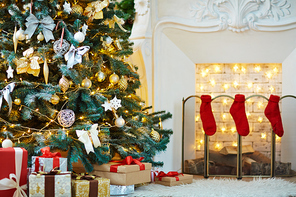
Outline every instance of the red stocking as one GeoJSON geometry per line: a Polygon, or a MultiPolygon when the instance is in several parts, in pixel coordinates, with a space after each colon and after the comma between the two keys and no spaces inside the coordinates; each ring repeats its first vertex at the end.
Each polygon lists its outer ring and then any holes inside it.
{"type": "Polygon", "coordinates": [[[267,117],[270,122],[272,126],[273,132],[279,136],[280,137],[282,137],[284,133],[281,117],[281,116],[278,103],[280,99],[280,97],[275,95],[270,95],[270,97],[267,105],[264,112],[266,117],[267,117]]]}
{"type": "Polygon", "coordinates": [[[211,103],[212,100],[210,95],[202,95],[201,98],[202,104],[201,102],[200,111],[200,115],[202,122],[203,128],[205,132],[205,134],[210,136],[215,134],[216,130],[216,123],[212,112],[211,103]]]}
{"type": "Polygon", "coordinates": [[[230,109],[230,113],[232,116],[234,120],[238,134],[242,136],[247,136],[249,133],[249,126],[247,118],[245,111],[245,96],[241,94],[236,94],[235,97],[234,101],[230,109]]]}

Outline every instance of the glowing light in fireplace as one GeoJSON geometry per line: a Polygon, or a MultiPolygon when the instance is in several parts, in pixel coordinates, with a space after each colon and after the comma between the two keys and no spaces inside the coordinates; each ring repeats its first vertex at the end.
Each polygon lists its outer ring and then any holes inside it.
{"type": "Polygon", "coordinates": [[[222,133],[224,133],[226,130],[226,128],[224,127],[221,128],[222,133]]]}
{"type": "Polygon", "coordinates": [[[263,102],[259,101],[257,105],[258,109],[264,108],[263,107],[263,102]]]}
{"type": "Polygon", "coordinates": [[[281,139],[282,138],[276,135],[276,141],[280,141],[281,139]]]}
{"type": "Polygon", "coordinates": [[[224,83],[223,88],[226,92],[227,89],[229,89],[229,84],[225,84],[224,83]]]}
{"type": "Polygon", "coordinates": [[[233,142],[232,145],[232,146],[237,147],[238,143],[237,145],[237,142],[233,142]]]}
{"type": "Polygon", "coordinates": [[[239,68],[236,63],[235,66],[234,65],[233,69],[236,73],[239,68]]]}
{"type": "Polygon", "coordinates": [[[253,83],[251,82],[250,81],[247,85],[247,86],[250,90],[253,86],[253,83]]]}
{"type": "Polygon", "coordinates": [[[260,115],[257,120],[258,120],[259,123],[262,123],[263,119],[260,115]]]}
{"type": "Polygon", "coordinates": [[[228,102],[227,101],[227,99],[223,99],[223,103],[225,106],[228,102]]]}
{"type": "Polygon", "coordinates": [[[236,132],[236,128],[234,127],[232,127],[231,130],[232,133],[235,133],[236,132]]]}
{"type": "Polygon", "coordinates": [[[277,74],[279,71],[277,67],[276,66],[273,70],[273,72],[277,74]]]}
{"type": "Polygon", "coordinates": [[[211,86],[215,86],[216,84],[216,83],[215,79],[211,79],[210,82],[211,86]]]}
{"type": "Polygon", "coordinates": [[[266,139],[266,133],[261,133],[261,139],[266,139]]]}
{"type": "Polygon", "coordinates": [[[227,116],[226,112],[225,114],[224,112],[222,115],[222,120],[226,120],[227,116]]]}
{"type": "Polygon", "coordinates": [[[214,146],[216,150],[220,150],[222,146],[221,143],[218,142],[214,144],[216,145],[214,146]]]}
{"type": "Polygon", "coordinates": [[[260,72],[261,70],[261,66],[260,65],[256,65],[254,69],[256,72],[260,72]]]}
{"type": "Polygon", "coordinates": [[[204,87],[201,83],[200,88],[200,90],[203,91],[204,89],[204,87]]]}
{"type": "Polygon", "coordinates": [[[242,66],[241,69],[241,71],[245,74],[247,70],[246,68],[242,66]]]}
{"type": "Polygon", "coordinates": [[[196,114],[195,121],[198,122],[200,118],[200,117],[199,113],[197,116],[196,114]]]}
{"type": "Polygon", "coordinates": [[[215,72],[220,72],[221,70],[220,66],[219,65],[215,65],[215,72]]]}
{"type": "Polygon", "coordinates": [[[233,83],[233,87],[236,88],[237,88],[239,84],[237,83],[239,82],[235,81],[233,83]]]}
{"type": "Polygon", "coordinates": [[[203,139],[200,139],[199,142],[201,144],[203,144],[204,140],[203,142],[203,139]]]}
{"type": "Polygon", "coordinates": [[[273,76],[272,72],[266,72],[265,75],[268,79],[271,79],[273,76]]]}
{"type": "Polygon", "coordinates": [[[251,114],[248,110],[246,113],[247,118],[248,118],[252,115],[251,114]]]}
{"type": "Polygon", "coordinates": [[[269,89],[271,93],[273,93],[275,89],[273,86],[269,86],[271,87],[269,89]]]}

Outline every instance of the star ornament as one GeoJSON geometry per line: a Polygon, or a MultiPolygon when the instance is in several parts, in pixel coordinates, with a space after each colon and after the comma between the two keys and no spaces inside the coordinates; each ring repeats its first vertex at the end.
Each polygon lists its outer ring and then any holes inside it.
{"type": "Polygon", "coordinates": [[[15,71],[11,68],[10,64],[7,71],[6,70],[7,74],[7,78],[10,79],[8,78],[13,78],[13,71],[15,71]]]}
{"type": "Polygon", "coordinates": [[[63,6],[64,10],[64,12],[65,12],[69,14],[71,13],[72,9],[71,8],[71,4],[66,2],[66,0],[63,6]]]}
{"type": "Polygon", "coordinates": [[[105,103],[101,105],[105,108],[105,111],[109,111],[108,110],[112,111],[112,107],[110,102],[108,100],[104,102],[105,103]]]}
{"type": "Polygon", "coordinates": [[[121,100],[119,99],[117,99],[116,95],[110,102],[113,108],[117,110],[120,106],[121,108],[121,100]]]}

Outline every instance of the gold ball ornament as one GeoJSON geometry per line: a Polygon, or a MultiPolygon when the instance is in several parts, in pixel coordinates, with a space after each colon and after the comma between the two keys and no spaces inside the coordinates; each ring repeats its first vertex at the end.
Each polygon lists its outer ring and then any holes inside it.
{"type": "Polygon", "coordinates": [[[118,83],[119,79],[119,76],[117,74],[113,73],[114,74],[110,75],[109,79],[110,83],[114,84],[118,83]]]}
{"type": "Polygon", "coordinates": [[[81,82],[82,87],[86,88],[90,88],[92,85],[91,79],[90,81],[88,78],[84,78],[86,79],[83,79],[82,84],[81,82]]]}
{"type": "Polygon", "coordinates": [[[21,103],[21,99],[17,98],[14,100],[14,102],[16,105],[20,105],[21,103]]]}
{"type": "Polygon", "coordinates": [[[152,139],[156,142],[159,142],[160,140],[160,134],[156,131],[153,129],[152,128],[150,135],[152,139]]]}
{"type": "Polygon", "coordinates": [[[105,80],[106,76],[104,72],[101,71],[97,73],[97,79],[99,82],[103,82],[105,80]]]}
{"type": "Polygon", "coordinates": [[[83,13],[83,9],[79,4],[78,6],[77,4],[73,6],[72,9],[72,13],[74,13],[82,15],[83,13]]]}
{"type": "Polygon", "coordinates": [[[122,76],[118,83],[119,87],[119,89],[123,91],[127,89],[128,85],[127,79],[123,76],[122,76]]]}
{"type": "Polygon", "coordinates": [[[53,94],[51,98],[50,102],[55,105],[58,104],[60,99],[58,95],[54,94],[53,94]]]}
{"type": "Polygon", "coordinates": [[[121,115],[120,117],[115,120],[115,125],[118,127],[123,127],[125,125],[125,121],[122,117],[121,115]]]}
{"type": "Polygon", "coordinates": [[[72,126],[75,121],[75,115],[74,111],[73,111],[69,109],[64,109],[66,110],[61,110],[58,114],[58,120],[59,124],[63,127],[68,127],[72,126]]]}
{"type": "Polygon", "coordinates": [[[59,85],[61,89],[64,93],[68,90],[70,84],[68,79],[63,75],[61,79],[59,81],[59,85]]]}
{"type": "Polygon", "coordinates": [[[37,36],[38,41],[43,41],[44,39],[44,35],[40,32],[37,36]]]}

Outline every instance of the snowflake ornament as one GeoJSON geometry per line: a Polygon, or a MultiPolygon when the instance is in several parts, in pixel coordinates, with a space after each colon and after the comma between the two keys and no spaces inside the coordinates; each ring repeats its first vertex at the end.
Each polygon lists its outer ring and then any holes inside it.
{"type": "Polygon", "coordinates": [[[112,108],[113,108],[117,110],[120,106],[121,108],[121,100],[116,98],[116,96],[110,101],[112,108]]]}
{"type": "Polygon", "coordinates": [[[64,10],[64,12],[65,12],[69,14],[71,13],[72,9],[71,8],[71,4],[66,2],[66,0],[63,6],[64,10]]]}

